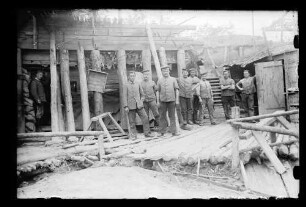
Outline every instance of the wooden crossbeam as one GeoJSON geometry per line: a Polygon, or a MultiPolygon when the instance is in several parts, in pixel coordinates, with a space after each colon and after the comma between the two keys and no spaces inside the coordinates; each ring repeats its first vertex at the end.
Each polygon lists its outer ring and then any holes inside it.
{"type": "Polygon", "coordinates": [[[228,123],[235,122],[246,121],[250,121],[262,119],[266,118],[275,117],[290,115],[294,114],[298,114],[299,112],[299,110],[291,110],[293,111],[279,112],[270,114],[266,114],[257,116],[247,117],[243,118],[233,119],[227,121],[228,123]]]}
{"type": "Polygon", "coordinates": [[[112,116],[110,112],[107,112],[110,118],[115,125],[122,134],[125,135],[126,133],[125,132],[121,127],[112,116]]]}
{"type": "Polygon", "coordinates": [[[267,126],[258,126],[253,124],[249,124],[237,122],[232,122],[231,124],[234,126],[245,129],[253,130],[258,131],[263,131],[272,132],[280,134],[284,134],[292,136],[299,137],[299,133],[296,131],[290,130],[279,128],[267,126]]]}

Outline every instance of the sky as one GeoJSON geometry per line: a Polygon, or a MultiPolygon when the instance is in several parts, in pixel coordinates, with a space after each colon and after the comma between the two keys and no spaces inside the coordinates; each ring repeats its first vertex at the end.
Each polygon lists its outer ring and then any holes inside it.
{"type": "MultiPolygon", "coordinates": [[[[161,14],[166,18],[171,20],[175,24],[179,24],[184,21],[190,18],[190,20],[181,25],[194,25],[198,26],[202,24],[209,24],[213,26],[226,26],[231,24],[234,26],[233,31],[234,34],[248,35],[252,35],[252,11],[226,11],[218,10],[220,11],[202,10],[195,11],[189,10],[139,10],[148,16],[149,16],[148,22],[151,19],[155,19],[159,21],[161,14]]],[[[297,23],[297,11],[253,11],[254,25],[254,35],[262,36],[262,27],[267,27],[274,21],[286,14],[287,17],[294,18],[297,23]]],[[[128,15],[134,12],[140,12],[137,10],[121,10],[121,14],[123,18],[128,15]]],[[[108,12],[115,16],[119,15],[118,14],[118,10],[108,10],[108,12]]]]}

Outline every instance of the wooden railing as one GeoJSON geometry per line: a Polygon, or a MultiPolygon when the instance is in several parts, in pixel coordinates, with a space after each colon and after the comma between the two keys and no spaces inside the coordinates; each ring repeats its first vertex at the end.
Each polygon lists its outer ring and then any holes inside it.
{"type": "MultiPolygon", "coordinates": [[[[271,148],[271,146],[285,143],[275,143],[276,140],[271,138],[271,143],[269,146],[261,132],[270,132],[271,136],[275,137],[275,134],[283,134],[293,136],[298,139],[290,142],[297,142],[299,138],[299,133],[283,116],[298,114],[300,110],[293,110],[291,111],[281,112],[277,112],[270,114],[234,119],[226,121],[231,124],[236,135],[232,139],[232,169],[238,168],[240,163],[239,153],[239,131],[238,133],[239,128],[251,130],[254,136],[260,147],[274,166],[276,170],[279,174],[283,174],[286,170],[286,169],[280,161],[274,152],[271,148]],[[274,118],[261,125],[256,124],[252,124],[242,123],[244,121],[251,121],[258,120],[266,118],[274,118]],[[276,120],[286,128],[286,129],[279,128],[268,126],[273,124],[276,120]]],[[[254,148],[250,148],[247,150],[251,150],[254,148]]]]}

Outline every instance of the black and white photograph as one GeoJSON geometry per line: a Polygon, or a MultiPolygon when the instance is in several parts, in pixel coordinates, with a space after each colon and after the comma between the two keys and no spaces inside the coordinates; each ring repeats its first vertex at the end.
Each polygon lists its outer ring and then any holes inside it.
{"type": "Polygon", "coordinates": [[[299,116],[299,31],[297,10],[220,10],[148,9],[115,9],[97,8],[63,9],[23,8],[16,11],[17,35],[17,74],[15,82],[17,86],[16,149],[17,199],[57,198],[62,199],[208,199],[295,199],[300,198],[300,182],[293,173],[300,165],[299,116]]]}

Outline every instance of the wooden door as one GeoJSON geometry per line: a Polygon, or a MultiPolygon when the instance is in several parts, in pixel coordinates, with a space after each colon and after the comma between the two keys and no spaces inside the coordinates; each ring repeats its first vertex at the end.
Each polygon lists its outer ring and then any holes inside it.
{"type": "Polygon", "coordinates": [[[282,61],[273,61],[269,62],[264,62],[255,64],[255,68],[256,80],[257,90],[258,104],[259,114],[265,114],[272,113],[278,110],[285,110],[285,96],[284,85],[283,66],[282,61]]]}

